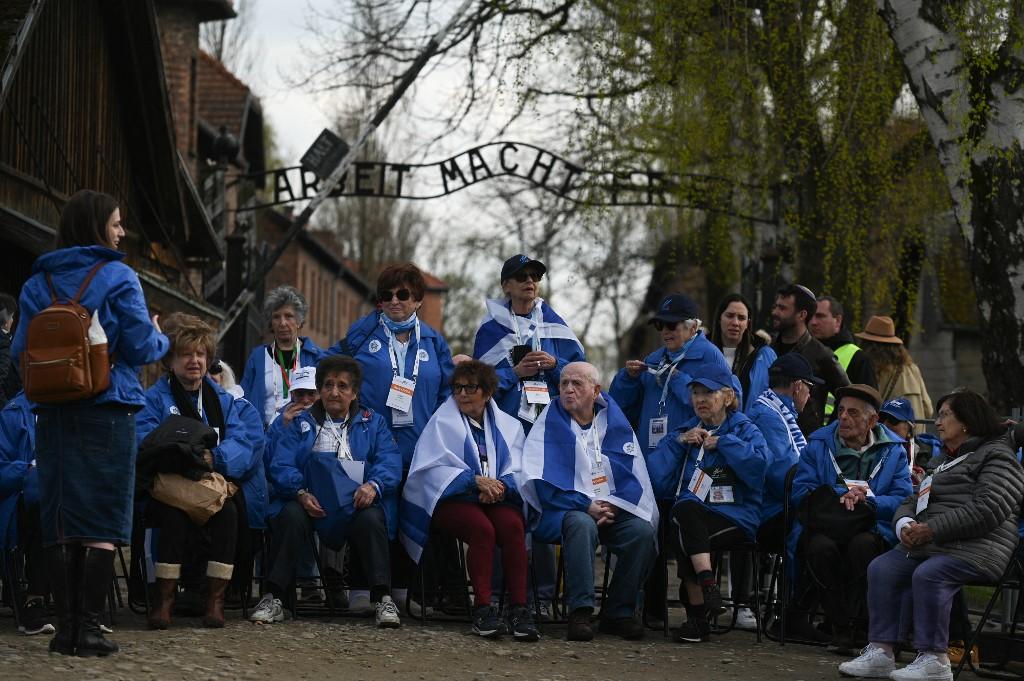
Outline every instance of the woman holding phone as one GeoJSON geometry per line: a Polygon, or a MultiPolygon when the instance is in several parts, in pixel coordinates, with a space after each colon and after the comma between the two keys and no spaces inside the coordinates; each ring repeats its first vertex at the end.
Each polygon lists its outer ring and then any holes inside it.
{"type": "Polygon", "coordinates": [[[558,395],[558,386],[562,368],[570,362],[585,360],[583,346],[563,319],[539,296],[539,285],[547,270],[543,262],[518,253],[505,261],[501,271],[501,286],[506,298],[486,300],[486,316],[475,336],[473,358],[494,366],[500,381],[493,397],[501,410],[518,418],[527,433],[545,405],[558,395]]]}

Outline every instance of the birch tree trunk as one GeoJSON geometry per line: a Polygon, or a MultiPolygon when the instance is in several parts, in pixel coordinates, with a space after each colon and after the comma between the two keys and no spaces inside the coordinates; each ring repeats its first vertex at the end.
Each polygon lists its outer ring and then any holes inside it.
{"type": "Polygon", "coordinates": [[[1003,42],[987,54],[949,20],[951,11],[964,5],[948,0],[876,0],[879,12],[886,23],[935,146],[954,205],[955,214],[968,248],[970,268],[978,302],[982,331],[983,368],[991,402],[1004,414],[1011,407],[1024,405],[1024,366],[1021,359],[1024,342],[1024,10],[1017,0],[1009,3],[1002,13],[1003,42]]]}

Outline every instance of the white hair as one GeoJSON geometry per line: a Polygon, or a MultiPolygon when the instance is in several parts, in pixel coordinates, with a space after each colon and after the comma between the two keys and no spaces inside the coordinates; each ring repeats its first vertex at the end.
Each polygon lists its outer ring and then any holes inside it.
{"type": "Polygon", "coordinates": [[[587,362],[579,361],[568,363],[564,368],[562,372],[563,374],[572,369],[570,368],[579,370],[593,385],[601,385],[601,378],[598,369],[593,365],[587,362]]]}
{"type": "Polygon", "coordinates": [[[265,321],[269,325],[275,311],[285,306],[291,306],[295,311],[299,324],[303,324],[308,311],[308,304],[303,294],[293,287],[285,285],[276,288],[266,295],[263,305],[263,313],[265,321]]]}
{"type": "Polygon", "coordinates": [[[699,331],[703,324],[702,320],[698,318],[682,320],[682,324],[691,331],[695,334],[699,331]]]}
{"type": "Polygon", "coordinates": [[[236,386],[237,382],[235,374],[231,366],[223,360],[219,360],[222,375],[219,383],[224,390],[227,390],[236,386]]]}

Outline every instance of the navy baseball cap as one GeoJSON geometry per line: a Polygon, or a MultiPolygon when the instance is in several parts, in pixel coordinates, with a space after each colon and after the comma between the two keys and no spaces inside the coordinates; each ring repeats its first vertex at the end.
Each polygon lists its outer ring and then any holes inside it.
{"type": "Polygon", "coordinates": [[[735,389],[733,381],[733,374],[724,365],[717,362],[707,361],[699,365],[692,375],[688,385],[700,384],[711,390],[718,390],[726,387],[735,389]]]}
{"type": "Polygon", "coordinates": [[[655,313],[649,323],[657,320],[665,322],[677,322],[690,319],[695,319],[699,318],[699,312],[696,303],[688,296],[684,294],[671,294],[662,299],[655,313]]]}
{"type": "Polygon", "coordinates": [[[502,282],[506,281],[528,265],[532,265],[542,274],[546,273],[546,267],[541,261],[533,259],[524,254],[517,254],[507,259],[504,263],[501,272],[500,278],[502,282]]]}
{"type": "Polygon", "coordinates": [[[884,403],[879,411],[880,414],[886,415],[897,421],[914,423],[915,419],[915,415],[909,400],[899,396],[884,403]]]}
{"type": "Polygon", "coordinates": [[[789,352],[776,359],[769,367],[769,373],[812,383],[818,385],[824,384],[823,380],[814,375],[811,364],[803,355],[798,352],[789,352]]]}

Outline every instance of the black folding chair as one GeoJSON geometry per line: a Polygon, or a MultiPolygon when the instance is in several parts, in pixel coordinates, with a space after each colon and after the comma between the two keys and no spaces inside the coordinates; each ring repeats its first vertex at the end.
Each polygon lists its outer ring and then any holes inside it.
{"type": "MultiPolygon", "coordinates": [[[[958,677],[964,666],[969,666],[973,672],[980,676],[988,678],[1024,678],[1018,674],[992,673],[992,669],[1003,669],[1008,661],[1008,655],[999,663],[993,665],[975,666],[971,658],[971,650],[978,641],[996,603],[1008,590],[1020,590],[1024,581],[1024,539],[1019,544],[1000,579],[996,583],[984,582],[971,583],[970,586],[989,586],[994,588],[980,620],[965,642],[964,653],[954,672],[954,680],[958,677]]],[[[1007,638],[1012,639],[1015,634],[1024,599],[1018,598],[1007,638]]]]}

